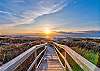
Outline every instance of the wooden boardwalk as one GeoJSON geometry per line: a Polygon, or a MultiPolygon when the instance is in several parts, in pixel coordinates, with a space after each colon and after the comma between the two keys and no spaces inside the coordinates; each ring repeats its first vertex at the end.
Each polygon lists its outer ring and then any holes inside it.
{"type": "Polygon", "coordinates": [[[19,71],[64,71],[69,70],[67,71],[72,71],[72,69],[70,65],[68,63],[66,57],[63,56],[61,52],[56,48],[60,47],[58,48],[65,50],[62,52],[65,52],[70,55],[71,58],[85,71],[100,71],[100,68],[99,68],[95,65],[80,55],[73,50],[69,47],[64,45],[58,44],[54,42],[52,43],[57,46],[53,47],[49,46],[51,45],[47,45],[47,43],[34,46],[21,54],[7,63],[0,67],[0,71],[15,71],[18,67],[19,69],[19,71]],[[30,66],[28,67],[30,68],[26,69],[27,64],[26,63],[28,63],[23,61],[27,61],[25,60],[29,59],[30,55],[32,55],[32,54],[36,55],[36,56],[35,60],[30,63],[32,64],[28,64],[30,66]],[[56,50],[57,52],[63,60],[64,61],[63,64],[65,61],[66,66],[64,67],[59,60],[58,55],[57,57],[56,50]],[[38,50],[42,51],[38,53],[38,54],[39,55],[35,54],[38,50]],[[38,60],[39,56],[41,59],[42,60],[38,60]],[[42,55],[41,57],[42,53],[44,53],[43,57],[42,55]],[[21,66],[21,65],[25,65],[26,66],[21,66]],[[44,49],[41,49],[42,48],[44,49]]]}
{"type": "Polygon", "coordinates": [[[37,69],[35,70],[38,71],[64,71],[64,70],[60,62],[59,61],[59,60],[55,51],[50,45],[49,47],[48,45],[47,50],[42,61],[41,62],[41,63],[37,69]]]}

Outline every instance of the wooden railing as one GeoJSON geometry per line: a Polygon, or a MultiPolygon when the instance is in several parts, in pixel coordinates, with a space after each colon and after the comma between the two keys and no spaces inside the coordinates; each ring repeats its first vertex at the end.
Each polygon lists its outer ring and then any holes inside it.
{"type": "Polygon", "coordinates": [[[67,60],[66,59],[64,55],[63,57],[63,54],[55,47],[56,50],[60,61],[63,65],[64,66],[64,70],[67,71],[65,70],[70,71],[72,71],[72,69],[70,65],[69,65],[67,60]],[[59,56],[59,55],[60,55],[63,60],[62,62],[59,56]],[[63,61],[64,63],[65,64],[62,63],[63,61]]]}
{"type": "MultiPolygon", "coordinates": [[[[64,50],[67,54],[68,52],[68,56],[69,54],[70,56],[81,68],[85,71],[100,71],[100,68],[99,68],[95,65],[80,55],[73,50],[67,46],[63,45],[53,42],[53,44],[64,50]]],[[[70,71],[72,70],[70,66],[67,62],[65,58],[65,56],[63,56],[60,52],[56,46],[55,48],[56,50],[64,60],[66,65],[67,65],[67,66],[69,70],[70,71]]]]}
{"type": "Polygon", "coordinates": [[[41,56],[42,56],[46,49],[46,45],[48,43],[37,45],[30,48],[30,49],[27,50],[28,50],[22,53],[23,53],[16,57],[16,58],[13,59],[7,63],[5,64],[0,67],[0,71],[20,71],[24,69],[24,71],[27,71],[28,70],[28,71],[31,71],[32,68],[32,65],[36,64],[36,62],[39,62],[39,60],[38,59],[40,59],[41,56]],[[28,58],[30,58],[30,55],[32,58],[31,58],[31,62],[24,62],[27,61],[27,59],[29,60],[28,58]],[[28,68],[27,67],[24,68],[24,66],[21,66],[22,65],[28,66],[28,68]],[[22,63],[26,63],[26,65],[22,63]],[[29,65],[27,65],[27,63],[29,63],[29,65]],[[25,68],[27,68],[26,70],[25,68]],[[32,61],[33,60],[33,61],[32,61]]]}

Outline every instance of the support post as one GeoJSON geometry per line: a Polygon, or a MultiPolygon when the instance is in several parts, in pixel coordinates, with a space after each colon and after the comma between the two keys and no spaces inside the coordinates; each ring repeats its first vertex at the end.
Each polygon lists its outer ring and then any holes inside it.
{"type": "MultiPolygon", "coordinates": [[[[35,59],[37,56],[37,49],[35,52],[35,59]]],[[[35,67],[36,69],[37,63],[36,61],[35,67]]]]}
{"type": "MultiPolygon", "coordinates": [[[[64,51],[64,54],[66,60],[66,51],[64,51]]],[[[67,70],[67,67],[65,62],[65,71],[67,70]]]]}

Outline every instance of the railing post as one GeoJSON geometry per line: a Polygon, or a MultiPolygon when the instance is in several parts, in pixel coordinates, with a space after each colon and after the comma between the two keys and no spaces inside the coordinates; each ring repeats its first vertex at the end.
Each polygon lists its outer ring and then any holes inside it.
{"type": "MultiPolygon", "coordinates": [[[[66,51],[64,51],[64,56],[66,60],[66,51]]],[[[65,71],[67,70],[67,67],[65,62],[65,71]]]]}
{"type": "MultiPolygon", "coordinates": [[[[37,56],[37,49],[35,52],[35,60],[37,56]]],[[[37,64],[37,60],[34,66],[35,66],[36,69],[37,64]]]]}

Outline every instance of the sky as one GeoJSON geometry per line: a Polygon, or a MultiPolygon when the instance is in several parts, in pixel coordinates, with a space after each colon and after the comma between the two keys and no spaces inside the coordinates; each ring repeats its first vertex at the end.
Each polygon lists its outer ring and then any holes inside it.
{"type": "Polygon", "coordinates": [[[51,30],[52,31],[62,31],[71,32],[78,31],[100,30],[100,0],[0,0],[0,34],[6,34],[23,33],[32,33],[41,32],[47,29],[51,30]]]}

